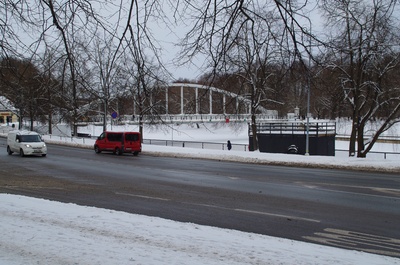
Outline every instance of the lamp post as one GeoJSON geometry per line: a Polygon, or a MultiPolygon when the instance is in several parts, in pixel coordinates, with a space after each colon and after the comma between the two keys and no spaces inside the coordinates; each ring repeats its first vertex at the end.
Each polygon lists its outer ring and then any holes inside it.
{"type": "Polygon", "coordinates": [[[307,100],[307,106],[306,123],[306,146],[305,155],[308,156],[309,154],[309,126],[310,128],[309,122],[310,104],[310,73],[308,73],[308,77],[307,100]]]}
{"type": "Polygon", "coordinates": [[[312,33],[311,27],[311,23],[310,25],[309,45],[309,56],[307,74],[307,105],[306,124],[306,146],[305,155],[308,156],[309,156],[309,135],[310,121],[309,123],[310,115],[310,99],[311,79],[311,31],[312,33]]]}

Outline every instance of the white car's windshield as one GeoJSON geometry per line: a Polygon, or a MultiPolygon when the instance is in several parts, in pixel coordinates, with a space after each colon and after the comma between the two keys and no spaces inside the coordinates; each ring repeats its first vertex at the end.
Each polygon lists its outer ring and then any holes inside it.
{"type": "Polygon", "coordinates": [[[41,139],[39,135],[20,135],[19,138],[20,142],[41,142],[41,139]]]}

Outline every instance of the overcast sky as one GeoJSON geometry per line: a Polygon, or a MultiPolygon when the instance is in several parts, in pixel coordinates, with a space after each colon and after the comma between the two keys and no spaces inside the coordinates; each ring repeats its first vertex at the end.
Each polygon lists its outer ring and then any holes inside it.
{"type": "MultiPolygon", "coordinates": [[[[164,17],[157,16],[150,18],[148,22],[150,26],[153,37],[157,40],[161,53],[162,60],[167,68],[175,78],[180,78],[195,79],[202,75],[205,71],[204,67],[206,64],[207,58],[204,56],[199,56],[183,66],[176,66],[175,64],[180,50],[177,45],[193,25],[193,21],[189,20],[196,14],[185,14],[188,16],[180,20],[183,17],[178,13],[174,13],[171,6],[165,4],[166,1],[160,1],[164,4],[162,8],[165,15],[164,17]]],[[[94,10],[104,17],[104,21],[110,26],[119,24],[119,28],[125,28],[127,20],[127,12],[130,2],[129,0],[121,0],[121,2],[110,2],[100,1],[103,3],[100,7],[97,2],[92,3],[94,10]],[[119,13],[115,11],[121,10],[120,5],[126,9],[119,13]]],[[[312,20],[312,31],[315,32],[320,29],[321,21],[320,14],[315,7],[314,1],[308,1],[307,7],[304,11],[312,20]]],[[[26,41],[28,46],[33,43],[32,39],[38,38],[37,32],[30,31],[24,33],[23,30],[17,32],[18,35],[30,33],[36,35],[31,37],[20,37],[26,41]]],[[[47,31],[48,35],[54,33],[59,34],[51,23],[51,18],[46,21],[51,30],[47,31]]],[[[303,26],[308,27],[308,22],[305,21],[303,26]]],[[[45,16],[51,16],[47,10],[45,16]]],[[[142,6],[145,2],[139,2],[142,6]]],[[[48,41],[51,38],[47,37],[48,41]]],[[[199,0],[195,0],[194,3],[199,0]]],[[[119,37],[122,35],[119,33],[119,37]]]]}

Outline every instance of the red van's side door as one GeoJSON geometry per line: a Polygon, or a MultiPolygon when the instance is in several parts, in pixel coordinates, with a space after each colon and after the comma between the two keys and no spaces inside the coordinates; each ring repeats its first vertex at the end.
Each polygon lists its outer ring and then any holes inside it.
{"type": "Polygon", "coordinates": [[[106,143],[105,141],[106,149],[106,150],[111,151],[115,151],[117,148],[121,150],[122,152],[123,148],[123,133],[119,132],[108,132],[106,138],[106,143]]]}

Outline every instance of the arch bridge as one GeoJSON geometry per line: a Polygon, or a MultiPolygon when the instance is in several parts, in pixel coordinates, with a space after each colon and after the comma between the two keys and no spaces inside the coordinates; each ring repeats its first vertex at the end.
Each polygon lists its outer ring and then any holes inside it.
{"type": "MultiPolygon", "coordinates": [[[[208,93],[208,104],[209,110],[208,114],[218,114],[213,112],[213,106],[215,102],[212,95],[216,93],[222,95],[222,102],[222,114],[227,114],[227,97],[235,100],[235,113],[230,114],[251,114],[251,100],[244,97],[235,93],[220,89],[215,87],[189,83],[174,83],[170,84],[166,90],[165,96],[166,106],[166,114],[168,114],[170,101],[169,96],[169,90],[172,88],[180,88],[180,114],[185,114],[185,96],[184,89],[194,89],[195,97],[193,101],[195,104],[195,114],[200,114],[200,105],[202,101],[201,99],[208,93]],[[240,113],[239,103],[243,103],[247,111],[240,113]],[[202,90],[206,93],[199,93],[199,90],[202,90]]],[[[261,106],[257,108],[260,112],[265,114],[269,112],[268,110],[261,106]]]]}
{"type": "MultiPolygon", "coordinates": [[[[146,109],[148,110],[147,115],[142,115],[142,121],[146,123],[158,122],[156,116],[164,121],[177,122],[217,121],[225,121],[229,120],[236,121],[251,121],[251,100],[241,95],[211,86],[189,83],[173,83],[153,91],[148,95],[145,101],[146,109]]],[[[138,102],[135,97],[133,104],[133,113],[130,115],[121,115],[116,122],[138,123],[140,118],[138,110],[139,110],[138,102]]],[[[259,105],[256,116],[258,120],[265,120],[278,119],[278,114],[276,110],[269,110],[259,105]]],[[[101,121],[104,117],[98,116],[97,121],[101,121]]],[[[108,119],[113,120],[109,116],[108,119]]]]}
{"type": "MultiPolygon", "coordinates": [[[[157,108],[158,115],[172,117],[181,117],[186,116],[196,117],[205,115],[212,118],[217,117],[235,116],[239,117],[249,117],[251,114],[251,100],[241,95],[228,91],[214,87],[190,83],[173,83],[168,85],[165,89],[161,89],[157,91],[156,95],[152,95],[150,101],[154,108],[157,108]]],[[[258,115],[267,116],[270,118],[277,118],[277,112],[273,110],[268,110],[260,105],[258,108],[258,115]]],[[[134,105],[134,114],[137,114],[136,107],[134,105]]]]}

